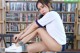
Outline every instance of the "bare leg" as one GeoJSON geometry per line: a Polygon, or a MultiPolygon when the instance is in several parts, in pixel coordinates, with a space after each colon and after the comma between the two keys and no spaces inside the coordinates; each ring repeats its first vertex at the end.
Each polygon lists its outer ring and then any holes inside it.
{"type": "MultiPolygon", "coordinates": [[[[61,51],[62,46],[55,41],[47,32],[46,30],[42,28],[39,28],[33,32],[25,37],[25,39],[24,37],[21,41],[24,43],[28,42],[30,40],[35,36],[36,36],[37,32],[38,33],[45,45],[49,50],[54,51],[61,51]]],[[[34,46],[36,46],[35,44],[34,46]]],[[[27,49],[28,49],[28,48],[27,47],[27,49]]],[[[35,49],[35,51],[36,51],[36,50],[35,49]]]]}
{"type": "Polygon", "coordinates": [[[37,30],[35,30],[35,31],[25,37],[21,40],[24,44],[26,43],[37,35],[37,30]]]}
{"type": "Polygon", "coordinates": [[[27,50],[25,50],[29,52],[27,53],[34,53],[44,51],[50,51],[47,47],[43,42],[40,42],[36,43],[30,44],[27,46],[27,50]]]}

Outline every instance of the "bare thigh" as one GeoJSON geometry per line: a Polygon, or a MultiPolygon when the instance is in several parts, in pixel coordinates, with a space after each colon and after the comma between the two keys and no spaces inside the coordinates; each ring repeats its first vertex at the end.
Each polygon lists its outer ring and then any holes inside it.
{"type": "MultiPolygon", "coordinates": [[[[62,46],[53,38],[51,37],[45,29],[41,28],[40,28],[38,29],[37,30],[37,31],[45,45],[47,46],[49,50],[54,51],[61,51],[62,46]]],[[[54,32],[53,31],[53,33],[54,33],[54,32]]]]}
{"type": "Polygon", "coordinates": [[[32,53],[44,51],[49,51],[49,50],[46,45],[42,42],[36,42],[38,43],[33,43],[28,45],[27,48],[28,53],[32,53]]]}

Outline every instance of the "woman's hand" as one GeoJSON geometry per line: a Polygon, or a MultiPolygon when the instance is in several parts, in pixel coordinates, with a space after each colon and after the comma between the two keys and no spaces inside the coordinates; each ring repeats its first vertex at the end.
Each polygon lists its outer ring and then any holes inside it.
{"type": "Polygon", "coordinates": [[[19,40],[20,36],[19,34],[15,34],[13,38],[13,41],[16,42],[19,40]]]}

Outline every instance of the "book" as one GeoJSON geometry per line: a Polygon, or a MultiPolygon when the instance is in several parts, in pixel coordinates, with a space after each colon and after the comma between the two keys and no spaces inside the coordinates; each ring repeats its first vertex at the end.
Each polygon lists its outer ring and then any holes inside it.
{"type": "Polygon", "coordinates": [[[66,3],[62,3],[62,12],[66,12],[66,8],[67,4],[66,3]]]}
{"type": "Polygon", "coordinates": [[[66,45],[66,49],[73,49],[74,43],[73,45],[74,41],[74,34],[66,34],[67,38],[66,37],[67,42],[66,45]]]}
{"type": "Polygon", "coordinates": [[[10,5],[8,1],[6,4],[6,10],[10,11],[8,10],[10,10],[10,6],[11,2],[10,5]]]}
{"type": "Polygon", "coordinates": [[[28,22],[28,14],[25,14],[26,17],[25,18],[26,22],[28,22]]]}
{"type": "Polygon", "coordinates": [[[71,14],[71,22],[75,22],[75,14],[71,14]]]}
{"type": "Polygon", "coordinates": [[[68,3],[67,10],[67,12],[71,12],[71,3],[68,3]]]}
{"type": "Polygon", "coordinates": [[[56,6],[56,11],[61,11],[62,9],[62,3],[57,3],[56,6]]]}
{"type": "Polygon", "coordinates": [[[21,12],[19,16],[21,23],[23,21],[22,18],[23,18],[23,14],[21,12]]]}
{"type": "Polygon", "coordinates": [[[23,11],[27,11],[27,3],[23,3],[23,11]]]}
{"type": "MultiPolygon", "coordinates": [[[[14,8],[15,3],[14,2],[10,2],[10,6],[7,4],[10,8],[8,10],[14,11],[15,6],[14,8]]],[[[7,8],[8,8],[8,7],[7,6],[7,8]]]]}
{"type": "Polygon", "coordinates": [[[16,23],[12,23],[11,27],[11,31],[18,31],[18,24],[16,23]]]}
{"type": "Polygon", "coordinates": [[[67,14],[67,22],[71,22],[71,14],[67,14]]]}
{"type": "Polygon", "coordinates": [[[20,31],[24,30],[26,28],[27,24],[26,23],[24,24],[19,25],[21,26],[20,29],[20,31]]]}
{"type": "Polygon", "coordinates": [[[11,17],[15,17],[12,19],[15,21],[20,21],[19,13],[13,13],[13,16],[11,17]]]}
{"type": "Polygon", "coordinates": [[[70,33],[74,32],[74,24],[64,24],[65,32],[72,32],[70,33]]]}
{"type": "Polygon", "coordinates": [[[9,23],[6,23],[6,31],[9,31],[9,23]]]}
{"type": "Polygon", "coordinates": [[[18,11],[22,11],[22,7],[23,9],[22,4],[23,3],[18,2],[16,3],[15,4],[15,10],[18,11]]]}
{"type": "Polygon", "coordinates": [[[6,21],[19,21],[20,20],[19,15],[18,13],[6,13],[6,21]]]}
{"type": "Polygon", "coordinates": [[[75,6],[77,6],[76,3],[72,3],[71,6],[71,12],[75,12],[75,11],[77,7],[75,6]]]}
{"type": "Polygon", "coordinates": [[[63,22],[67,22],[67,14],[62,14],[62,20],[63,22]]]}
{"type": "Polygon", "coordinates": [[[69,32],[74,32],[74,24],[72,24],[71,27],[71,31],[69,32]]]}

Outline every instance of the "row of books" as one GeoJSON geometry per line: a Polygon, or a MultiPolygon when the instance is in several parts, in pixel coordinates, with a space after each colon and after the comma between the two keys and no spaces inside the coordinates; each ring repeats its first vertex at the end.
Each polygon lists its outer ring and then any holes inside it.
{"type": "Polygon", "coordinates": [[[6,21],[27,21],[25,22],[31,21],[35,21],[33,20],[37,19],[37,13],[6,13],[6,21]]]}
{"type": "MultiPolygon", "coordinates": [[[[6,23],[6,31],[19,31],[25,29],[25,26],[26,28],[28,24],[27,23],[23,24],[15,23],[6,23]]],[[[74,32],[74,25],[72,24],[64,24],[65,31],[68,32],[74,32]]]]}
{"type": "Polygon", "coordinates": [[[7,10],[16,11],[37,11],[36,4],[36,2],[7,2],[6,4],[6,8],[7,10]]]}
{"type": "MultiPolygon", "coordinates": [[[[6,8],[7,10],[16,11],[37,11],[36,4],[36,2],[7,2],[6,5],[7,3],[6,8]]],[[[75,3],[52,3],[52,5],[53,9],[57,11],[61,11],[64,12],[65,11],[70,12],[74,12],[77,6],[77,4],[75,3]]]]}
{"type": "Polygon", "coordinates": [[[63,22],[74,22],[75,20],[75,14],[65,14],[64,13],[60,14],[61,17],[63,22]]]}
{"type": "Polygon", "coordinates": [[[74,32],[74,24],[64,24],[65,32],[74,32]]]}
{"type": "Polygon", "coordinates": [[[16,32],[24,30],[27,26],[28,24],[27,23],[23,24],[15,23],[6,23],[6,29],[7,33],[8,31],[12,32],[16,32]]]}
{"type": "Polygon", "coordinates": [[[66,37],[67,40],[66,49],[73,49],[74,45],[73,42],[74,44],[74,34],[66,34],[67,38],[66,37]]]}
{"type": "MultiPolygon", "coordinates": [[[[6,21],[33,21],[38,18],[39,14],[35,13],[6,13],[6,21]]],[[[74,22],[75,20],[75,14],[62,14],[64,13],[60,14],[61,17],[63,22],[74,22]]]]}
{"type": "Polygon", "coordinates": [[[18,25],[19,26],[17,23],[9,23],[7,24],[6,25],[6,31],[19,31],[18,25]]]}
{"type": "Polygon", "coordinates": [[[53,9],[57,11],[60,11],[65,12],[63,11],[70,12],[74,12],[77,6],[77,4],[75,3],[52,3],[53,9]]]}

